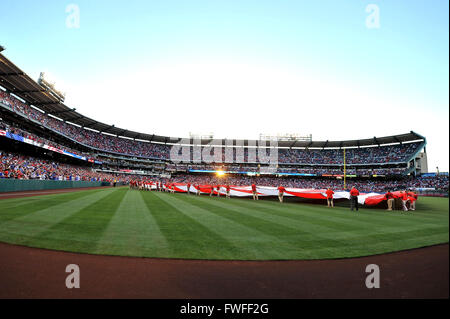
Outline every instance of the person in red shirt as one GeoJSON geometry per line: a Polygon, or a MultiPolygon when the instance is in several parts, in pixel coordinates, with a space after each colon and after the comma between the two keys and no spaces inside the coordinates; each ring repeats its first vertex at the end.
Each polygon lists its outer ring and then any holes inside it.
{"type": "Polygon", "coordinates": [[[410,204],[410,210],[414,211],[415,209],[415,203],[418,197],[411,189],[408,193],[407,193],[410,204]]]}
{"type": "Polygon", "coordinates": [[[191,184],[189,183],[187,183],[187,193],[189,196],[190,192],[190,188],[191,184]]]}
{"type": "Polygon", "coordinates": [[[403,211],[408,211],[407,205],[409,200],[408,198],[408,194],[407,194],[406,190],[402,192],[401,193],[401,197],[400,197],[402,201],[402,207],[403,211]]]}
{"type": "Polygon", "coordinates": [[[279,193],[278,196],[280,203],[283,203],[283,200],[285,189],[281,184],[278,188],[279,193]]]}
{"type": "Polygon", "coordinates": [[[330,207],[334,207],[333,197],[334,191],[329,188],[328,188],[326,192],[327,198],[327,206],[330,207]]]}
{"type": "Polygon", "coordinates": [[[231,191],[230,185],[227,184],[226,187],[226,197],[229,198],[230,198],[230,189],[231,191]]]}
{"type": "Polygon", "coordinates": [[[210,197],[213,195],[214,191],[214,187],[211,185],[209,185],[209,191],[210,197]]]}
{"type": "Polygon", "coordinates": [[[217,185],[216,188],[217,193],[217,197],[220,197],[220,185],[217,185]]]}
{"type": "Polygon", "coordinates": [[[258,200],[258,196],[257,189],[255,184],[252,184],[251,187],[252,188],[253,200],[258,200]]]}
{"type": "Polygon", "coordinates": [[[389,189],[385,195],[385,199],[387,200],[388,208],[387,210],[392,211],[394,204],[394,196],[393,194],[389,189]]]}
{"type": "Polygon", "coordinates": [[[350,191],[350,202],[351,210],[352,212],[355,208],[357,212],[359,210],[359,206],[358,201],[359,191],[353,186],[351,190],[350,191]]]}
{"type": "Polygon", "coordinates": [[[197,193],[197,194],[199,197],[201,193],[200,189],[199,184],[194,184],[194,188],[196,189],[197,193]]]}

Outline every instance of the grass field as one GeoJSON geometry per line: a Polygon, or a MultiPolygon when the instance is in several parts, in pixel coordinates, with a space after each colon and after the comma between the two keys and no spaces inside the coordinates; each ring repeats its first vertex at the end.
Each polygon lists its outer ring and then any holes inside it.
{"type": "Polygon", "coordinates": [[[0,241],[28,246],[87,253],[130,256],[203,259],[240,259],[245,260],[320,259],[364,256],[449,242],[449,221],[448,198],[420,198],[415,212],[407,213],[398,211],[388,212],[382,209],[362,208],[357,214],[344,207],[328,208],[321,205],[290,202],[282,204],[272,200],[263,199],[257,202],[247,199],[215,197],[137,191],[126,188],[110,188],[60,194],[0,200],[0,241]]]}

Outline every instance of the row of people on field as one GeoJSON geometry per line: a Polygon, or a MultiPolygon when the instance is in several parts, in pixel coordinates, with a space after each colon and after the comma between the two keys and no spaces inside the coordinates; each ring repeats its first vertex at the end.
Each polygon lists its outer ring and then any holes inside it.
{"type": "MultiPolygon", "coordinates": [[[[225,176],[218,176],[215,174],[207,174],[198,175],[190,173],[179,173],[164,181],[166,182],[187,183],[205,185],[229,184],[235,186],[244,186],[253,184],[268,186],[277,187],[281,184],[287,188],[320,189],[327,189],[328,187],[338,190],[342,190],[343,181],[339,179],[324,178],[292,177],[263,176],[255,177],[243,175],[238,175],[228,174],[225,176]]],[[[449,183],[449,179],[447,175],[443,175],[438,177],[411,177],[399,179],[351,179],[348,183],[357,188],[360,192],[367,193],[372,192],[381,193],[385,193],[387,189],[395,190],[422,188],[424,187],[448,190],[449,183]]]]}
{"type": "MultiPolygon", "coordinates": [[[[402,209],[404,211],[409,211],[407,210],[413,211],[415,210],[416,202],[418,198],[418,195],[411,190],[408,191],[406,190],[400,192],[400,197],[396,197],[401,201],[402,209]]],[[[389,190],[385,195],[385,199],[387,200],[388,208],[388,210],[393,210],[395,207],[395,200],[396,198],[394,194],[389,190]]]]}
{"type": "MultiPolygon", "coordinates": [[[[389,190],[385,193],[384,198],[387,202],[388,207],[387,210],[392,211],[395,207],[395,199],[398,198],[401,202],[403,212],[408,210],[415,211],[415,204],[419,196],[411,190],[407,191],[408,190],[401,191],[399,195],[395,195],[389,190]]],[[[359,207],[358,197],[360,194],[358,190],[354,187],[350,191],[350,207],[352,211],[354,210],[358,211],[359,207]]],[[[327,207],[334,207],[333,199],[334,191],[328,188],[326,192],[327,198],[327,207]]]]}
{"type": "MultiPolygon", "coordinates": [[[[395,199],[397,198],[401,200],[402,210],[406,211],[410,210],[415,211],[415,203],[419,196],[412,191],[401,191],[399,195],[395,195],[389,190],[384,196],[388,206],[387,210],[392,211],[395,207],[395,199]]],[[[130,186],[131,188],[143,190],[151,190],[154,183],[156,191],[164,191],[173,193],[176,191],[176,187],[174,183],[165,184],[159,181],[152,183],[154,182],[131,181],[130,186]]],[[[212,196],[216,194],[219,198],[221,194],[220,190],[222,186],[218,185],[204,185],[200,191],[200,185],[187,183],[186,193],[191,194],[191,185],[198,191],[195,192],[198,197],[202,193],[206,193],[212,196]]],[[[360,193],[357,188],[353,186],[350,191],[350,211],[359,210],[359,206],[358,197],[360,193]]],[[[327,207],[334,207],[334,196],[335,192],[330,188],[326,189],[327,207]]],[[[284,186],[280,185],[278,188],[278,198],[281,204],[283,201],[286,190],[284,186]]],[[[253,200],[259,200],[259,198],[256,184],[251,184],[251,189],[253,200]]],[[[230,198],[231,185],[224,185],[226,192],[226,197],[230,198]]]]}

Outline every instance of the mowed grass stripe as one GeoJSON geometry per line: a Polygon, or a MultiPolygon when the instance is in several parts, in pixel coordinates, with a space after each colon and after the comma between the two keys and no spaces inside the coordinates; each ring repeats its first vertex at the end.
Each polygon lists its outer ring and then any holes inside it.
{"type": "MultiPolygon", "coordinates": [[[[371,233],[394,233],[398,231],[419,229],[428,226],[433,226],[436,224],[420,224],[410,220],[406,225],[400,221],[411,216],[396,216],[391,212],[371,210],[364,212],[349,212],[339,207],[331,208],[314,205],[302,205],[300,209],[291,205],[278,204],[278,206],[273,208],[263,207],[258,208],[258,214],[288,218],[293,221],[304,223],[306,228],[316,232],[321,233],[326,237],[337,239],[340,237],[348,238],[350,234],[357,237],[371,233]],[[360,222],[367,218],[367,214],[381,214],[383,218],[389,220],[382,226],[366,221],[360,222]],[[336,217],[340,212],[342,217],[336,217]],[[321,231],[320,227],[325,227],[321,231]]],[[[230,205],[247,208],[252,205],[240,205],[241,201],[237,202],[231,201],[230,205]]]]}
{"type": "MultiPolygon", "coordinates": [[[[355,257],[386,253],[401,250],[423,247],[448,242],[448,230],[444,232],[434,229],[435,233],[434,234],[424,229],[425,233],[415,232],[398,233],[399,237],[395,238],[383,236],[384,237],[369,242],[361,241],[355,241],[350,247],[352,248],[345,251],[343,250],[345,247],[333,253],[334,257],[322,257],[328,255],[328,251],[326,254],[321,254],[320,258],[342,258],[342,253],[345,252],[347,257],[355,257]]],[[[368,240],[372,240],[372,238],[367,238],[368,240]]],[[[320,254],[318,250],[316,253],[320,254]]]]}
{"type": "Polygon", "coordinates": [[[0,241],[23,244],[31,246],[80,252],[155,257],[209,259],[312,259],[354,257],[407,249],[448,242],[448,199],[434,198],[420,198],[415,212],[388,211],[380,209],[363,208],[357,213],[343,207],[331,209],[321,205],[288,202],[283,204],[267,199],[257,201],[235,198],[229,199],[212,197],[137,191],[112,188],[25,198],[0,201],[0,241]],[[36,205],[48,201],[47,206],[36,205]]]}
{"type": "Polygon", "coordinates": [[[393,227],[417,225],[418,219],[425,224],[430,221],[434,222],[434,220],[422,219],[416,216],[414,220],[403,214],[399,214],[371,208],[367,209],[363,208],[358,211],[351,211],[347,208],[339,207],[329,208],[325,206],[321,206],[316,204],[280,203],[272,201],[252,201],[244,199],[237,199],[240,205],[249,206],[255,206],[259,209],[267,211],[275,210],[284,213],[290,213],[294,216],[300,215],[306,217],[308,216],[328,222],[335,222],[340,224],[347,228],[362,229],[366,228],[371,229],[376,226],[379,227],[393,227]],[[400,217],[398,218],[385,218],[390,217],[400,217]]]}
{"type": "MultiPolygon", "coordinates": [[[[315,218],[309,218],[310,226],[301,219],[290,220],[276,215],[246,208],[231,204],[231,200],[216,198],[209,198],[193,196],[185,200],[194,201],[194,205],[207,209],[213,213],[217,213],[226,218],[229,218],[237,222],[242,222],[249,227],[255,227],[259,230],[267,234],[275,237],[275,240],[267,241],[270,243],[277,241],[284,241],[284,246],[288,246],[296,247],[295,251],[298,258],[316,258],[314,250],[319,249],[323,251],[328,251],[331,255],[334,249],[342,247],[346,245],[345,241],[341,241],[331,234],[340,231],[340,224],[333,223],[334,228],[329,226],[314,229],[315,223],[310,222],[315,218]],[[324,234],[330,234],[329,237],[324,234]],[[310,228],[312,223],[313,229],[310,228]]],[[[324,223],[319,221],[318,225],[323,226],[324,223]]],[[[272,256],[267,256],[267,258],[275,258],[272,256]]],[[[292,255],[292,250],[287,252],[292,255]]],[[[362,233],[367,234],[367,230],[362,233]]],[[[272,245],[272,248],[278,246],[272,245]]]]}
{"type": "Polygon", "coordinates": [[[417,248],[429,246],[448,242],[448,236],[446,240],[442,238],[446,236],[442,234],[437,234],[433,235],[427,234],[428,235],[408,238],[400,238],[402,239],[374,242],[366,242],[356,241],[348,246],[339,247],[330,251],[326,247],[320,248],[315,248],[311,253],[315,256],[311,259],[349,258],[367,256],[378,254],[390,253],[392,252],[417,248]]]}
{"type": "Polygon", "coordinates": [[[102,198],[99,197],[92,203],[84,208],[78,209],[80,203],[72,202],[75,207],[75,212],[49,228],[44,232],[35,237],[29,239],[25,244],[35,245],[38,247],[43,247],[60,250],[66,250],[69,246],[71,251],[77,252],[94,253],[98,241],[101,237],[127,191],[127,189],[114,189],[102,198]]]}
{"type": "Polygon", "coordinates": [[[158,225],[160,230],[164,235],[170,247],[170,254],[159,257],[185,258],[200,258],[227,259],[237,255],[238,250],[224,238],[213,232],[193,218],[190,217],[184,213],[184,209],[178,209],[172,206],[166,201],[161,198],[168,195],[154,192],[143,192],[142,197],[154,219],[158,225]]]}
{"type": "MultiPolygon", "coordinates": [[[[330,232],[339,230],[346,231],[361,230],[361,227],[354,226],[351,224],[333,221],[328,218],[323,218],[319,215],[314,213],[312,214],[305,214],[305,211],[309,209],[309,207],[302,207],[303,214],[301,214],[298,208],[294,211],[288,211],[289,207],[282,204],[278,204],[278,207],[267,207],[263,205],[251,205],[254,201],[249,204],[247,200],[222,199],[217,198],[216,202],[212,199],[211,204],[230,209],[242,213],[248,213],[265,219],[270,218],[270,222],[282,221],[282,218],[276,219],[280,217],[288,218],[293,223],[297,222],[297,226],[303,228],[305,232],[310,234],[317,231],[324,232],[330,232]],[[304,228],[299,223],[303,224],[304,228]],[[275,218],[267,217],[271,216],[275,218]]],[[[206,200],[206,198],[197,198],[200,200],[206,200]]]]}
{"type": "Polygon", "coordinates": [[[88,206],[111,193],[113,190],[103,190],[100,192],[96,191],[79,196],[71,197],[71,201],[63,201],[57,205],[53,205],[41,210],[27,212],[27,214],[19,215],[15,218],[8,221],[0,225],[0,240],[7,242],[13,241],[16,243],[24,244],[34,237],[45,231],[54,225],[60,222],[69,216],[88,206]]]}
{"type": "Polygon", "coordinates": [[[269,213],[280,214],[286,217],[301,220],[306,216],[310,216],[325,220],[330,217],[329,213],[333,214],[340,213],[344,215],[348,224],[356,222],[363,231],[368,231],[367,235],[374,239],[378,236],[385,236],[391,234],[391,237],[401,232],[404,234],[419,232],[426,230],[430,231],[435,229],[439,232],[441,231],[448,232],[448,211],[444,214],[440,214],[439,218],[434,218],[433,222],[423,223],[423,219],[415,217],[415,212],[399,213],[399,211],[388,212],[388,211],[376,209],[364,209],[357,213],[349,211],[345,209],[337,207],[333,209],[327,207],[323,207],[311,204],[307,204],[299,207],[291,207],[296,205],[289,205],[287,214],[283,209],[283,205],[278,205],[273,211],[269,208],[263,208],[259,210],[269,213]],[[387,221],[384,225],[374,224],[370,227],[361,227],[373,221],[373,217],[381,218],[387,221]],[[367,222],[359,223],[363,219],[369,219],[367,222]],[[406,220],[409,223],[401,223],[406,220]]]}
{"type": "Polygon", "coordinates": [[[92,193],[104,191],[110,189],[109,187],[103,187],[105,188],[91,189],[77,190],[58,193],[50,194],[45,194],[34,196],[29,196],[12,198],[0,199],[0,208],[13,208],[19,205],[28,204],[33,202],[37,202],[49,200],[53,200],[57,198],[61,198],[62,199],[80,195],[81,196],[88,194],[92,194],[92,193]]]}
{"type": "Polygon", "coordinates": [[[310,233],[292,226],[296,225],[283,225],[261,218],[260,214],[256,213],[252,209],[242,208],[242,209],[238,206],[230,205],[229,200],[217,198],[210,198],[195,196],[188,196],[181,199],[199,208],[242,225],[248,228],[252,228],[259,232],[278,239],[285,237],[304,235],[310,235],[310,233]]]}
{"type": "Polygon", "coordinates": [[[127,256],[170,256],[170,251],[169,244],[159,228],[157,223],[143,199],[140,191],[132,190],[128,190],[109,223],[97,245],[96,252],[100,254],[107,254],[127,256]]]}
{"type": "Polygon", "coordinates": [[[407,231],[400,231],[396,233],[384,233],[368,234],[364,236],[351,237],[347,238],[342,238],[338,240],[339,244],[330,252],[329,250],[323,251],[323,248],[330,246],[330,240],[314,240],[311,244],[311,251],[315,258],[337,258],[342,257],[342,252],[347,257],[364,256],[372,254],[389,252],[401,249],[407,249],[415,247],[420,247],[420,243],[427,242],[430,244],[436,244],[448,241],[448,228],[441,227],[407,231]],[[410,243],[405,242],[410,240],[410,243]]]}
{"type": "MultiPolygon", "coordinates": [[[[323,253],[334,256],[334,252],[346,247],[356,251],[360,248],[360,243],[370,243],[363,246],[366,251],[369,245],[378,245],[405,239],[423,238],[424,234],[428,234],[430,236],[448,235],[448,226],[440,227],[435,225],[434,227],[424,228],[417,228],[410,230],[401,227],[394,229],[380,231],[378,227],[373,227],[371,231],[363,230],[349,232],[343,231],[338,228],[334,229],[334,232],[329,232],[320,231],[314,234],[309,233],[309,236],[290,236],[287,234],[279,239],[290,241],[292,245],[298,245],[304,250],[308,250],[314,255],[316,250],[320,250],[322,253],[314,258],[323,258],[323,253]],[[336,236],[338,232],[340,236],[336,236]]],[[[192,196],[188,199],[202,203],[197,205],[204,208],[212,205],[233,211],[237,214],[233,218],[240,220],[246,219],[239,215],[249,214],[261,218],[265,218],[272,224],[281,224],[285,226],[298,227],[305,230],[300,224],[294,222],[284,221],[278,216],[233,205],[231,200],[216,198],[204,198],[192,196]]],[[[297,220],[302,220],[305,216],[298,216],[297,220]]],[[[221,210],[212,210],[209,208],[212,212],[221,212],[221,210]]],[[[356,255],[362,253],[358,251],[353,254],[356,255]]],[[[231,218],[233,214],[227,214],[231,218]]],[[[310,228],[307,225],[306,229],[310,228]]],[[[440,236],[441,241],[443,236],[440,236]]]]}
{"type": "MultiPolygon", "coordinates": [[[[272,210],[264,211],[260,209],[251,208],[239,205],[240,204],[226,199],[210,199],[197,197],[193,200],[201,201],[206,204],[215,206],[235,212],[235,218],[241,219],[240,214],[247,215],[264,220],[270,225],[278,225],[278,227],[287,227],[294,230],[299,246],[307,242],[311,243],[318,238],[328,241],[330,248],[342,245],[336,237],[336,233],[346,234],[351,233],[360,235],[367,234],[367,230],[356,229],[353,227],[348,229],[341,223],[330,222],[312,217],[307,216],[306,219],[303,215],[281,214],[272,210]]],[[[287,232],[285,238],[292,240],[287,232]]]]}
{"type": "Polygon", "coordinates": [[[213,231],[221,235],[240,249],[242,256],[247,256],[248,259],[286,259],[286,255],[297,255],[308,256],[292,237],[298,238],[303,235],[301,232],[291,228],[283,227],[268,223],[263,220],[246,216],[241,216],[237,219],[234,212],[208,204],[200,205],[194,201],[196,196],[185,196],[182,194],[157,194],[162,199],[175,208],[182,209],[184,213],[195,219],[213,231]],[[289,236],[292,240],[284,240],[282,236],[289,236]]]}
{"type": "Polygon", "coordinates": [[[67,193],[49,196],[49,195],[38,196],[26,198],[22,198],[19,202],[15,200],[11,203],[9,199],[3,200],[0,201],[0,225],[8,221],[42,210],[57,206],[65,203],[69,201],[76,200],[89,195],[104,191],[105,190],[92,190],[94,191],[67,193]]]}

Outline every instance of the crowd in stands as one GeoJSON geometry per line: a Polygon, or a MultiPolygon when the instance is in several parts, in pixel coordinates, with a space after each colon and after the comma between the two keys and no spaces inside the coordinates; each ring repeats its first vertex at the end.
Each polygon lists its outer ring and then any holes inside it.
{"type": "Polygon", "coordinates": [[[66,151],[80,156],[84,156],[91,159],[92,155],[91,154],[79,151],[49,140],[35,135],[24,130],[8,124],[4,122],[0,118],[0,130],[4,130],[8,131],[13,134],[21,137],[26,138],[42,145],[47,144],[45,145],[51,146],[62,151],[66,151]]]}
{"type": "MultiPolygon", "coordinates": [[[[13,111],[38,122],[42,125],[65,136],[85,145],[102,151],[120,154],[157,159],[170,159],[170,152],[171,146],[122,138],[101,133],[70,124],[48,115],[22,102],[18,99],[0,89],[0,102],[10,107],[13,111]]],[[[390,163],[406,161],[416,152],[421,144],[419,142],[406,144],[352,149],[347,149],[346,154],[346,164],[390,163]]],[[[343,164],[343,151],[336,149],[328,149],[322,150],[310,149],[278,149],[278,163],[324,164],[343,164]]],[[[253,153],[249,154],[248,148],[245,148],[243,154],[244,162],[249,162],[258,161],[258,155],[254,158],[253,153]]],[[[191,150],[191,159],[200,156],[202,151],[196,148],[191,150]]],[[[225,160],[225,151],[223,150],[221,156],[223,163],[225,160]]],[[[237,150],[235,149],[234,160],[237,161],[237,150]]]]}
{"type": "MultiPolygon", "coordinates": [[[[109,181],[117,181],[128,182],[132,180],[151,180],[155,181],[156,177],[125,174],[115,174],[97,171],[90,167],[59,163],[54,161],[20,154],[0,151],[0,178],[55,180],[109,181]]],[[[240,186],[247,186],[253,184],[277,187],[281,185],[285,187],[322,189],[330,187],[336,190],[343,190],[343,179],[319,178],[308,178],[288,177],[235,175],[227,174],[223,176],[218,176],[214,174],[202,175],[179,173],[168,179],[161,179],[165,183],[177,182],[181,183],[222,185],[226,184],[240,186]]],[[[347,179],[347,188],[354,186],[362,192],[384,192],[388,189],[393,190],[399,190],[407,188],[431,188],[448,191],[449,184],[448,175],[441,175],[437,177],[426,177],[408,178],[397,180],[373,179],[347,179]]]]}
{"type": "MultiPolygon", "coordinates": [[[[264,167],[259,167],[255,165],[251,166],[247,165],[225,164],[204,164],[198,165],[176,164],[167,164],[166,167],[167,171],[172,172],[187,172],[191,170],[224,171],[229,172],[248,172],[255,173],[264,172],[264,167]]],[[[276,173],[285,174],[310,174],[319,176],[322,175],[343,175],[344,171],[342,167],[290,167],[278,166],[276,169],[276,173]]],[[[354,167],[347,167],[346,172],[347,175],[369,176],[376,175],[400,175],[405,172],[406,167],[373,168],[361,168],[352,166],[354,167]]]]}
{"type": "Polygon", "coordinates": [[[99,173],[94,171],[88,167],[66,164],[56,162],[24,155],[0,151],[0,178],[28,179],[51,180],[93,181],[106,181],[110,182],[119,178],[111,174],[99,173]]]}
{"type": "Polygon", "coordinates": [[[421,176],[415,179],[410,182],[411,187],[420,188],[433,188],[439,190],[448,190],[449,186],[449,176],[447,175],[442,175],[438,176],[421,176]]]}
{"type": "MultiPolygon", "coordinates": [[[[165,168],[170,172],[194,170],[219,170],[235,172],[252,172],[256,173],[260,172],[260,168],[254,164],[253,166],[242,164],[201,164],[197,165],[179,164],[172,164],[168,163],[165,168]]],[[[91,158],[91,154],[78,151],[52,141],[39,137],[24,130],[10,125],[0,120],[0,129],[7,130],[12,133],[42,144],[46,144],[62,150],[70,152],[74,154],[91,158]]],[[[279,166],[276,171],[278,173],[314,174],[317,175],[343,175],[343,168],[324,167],[287,167],[279,166]]],[[[347,175],[398,175],[403,173],[406,169],[397,167],[391,168],[364,168],[348,167],[346,171],[347,175]]],[[[128,160],[109,158],[105,163],[113,165],[124,165],[137,168],[152,168],[153,164],[150,162],[146,165],[142,163],[132,163],[128,160]]]]}
{"type": "MultiPolygon", "coordinates": [[[[346,149],[346,164],[390,163],[407,161],[418,149],[420,143],[401,144],[387,146],[346,149]]],[[[343,151],[338,149],[313,150],[281,149],[278,154],[280,164],[281,163],[292,163],[315,164],[339,164],[343,163],[343,151]]]]}
{"type": "Polygon", "coordinates": [[[47,115],[24,103],[12,96],[0,90],[0,102],[12,108],[16,112],[28,118],[39,122],[44,126],[76,141],[94,148],[109,152],[152,158],[169,158],[170,147],[166,145],[157,144],[137,141],[103,134],[76,126],[47,115]]]}

